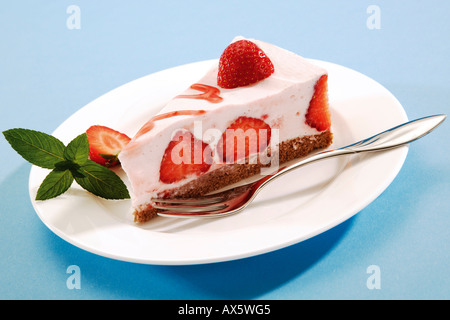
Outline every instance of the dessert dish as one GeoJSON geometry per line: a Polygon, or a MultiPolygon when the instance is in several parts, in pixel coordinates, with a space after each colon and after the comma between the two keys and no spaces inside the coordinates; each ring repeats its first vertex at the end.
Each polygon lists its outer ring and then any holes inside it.
{"type": "Polygon", "coordinates": [[[158,213],[152,206],[152,198],[168,197],[181,198],[206,194],[254,175],[260,174],[262,169],[275,166],[306,155],[317,149],[327,148],[332,142],[331,124],[328,106],[327,85],[328,74],[326,70],[289,51],[262,41],[237,37],[225,50],[218,61],[204,76],[170,101],[162,110],[144,125],[117,156],[131,184],[131,196],[135,222],[146,222],[158,213]]]}

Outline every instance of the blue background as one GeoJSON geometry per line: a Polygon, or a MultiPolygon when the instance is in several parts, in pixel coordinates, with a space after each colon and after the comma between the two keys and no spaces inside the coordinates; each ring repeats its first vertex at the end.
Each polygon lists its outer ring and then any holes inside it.
{"type": "MultiPolygon", "coordinates": [[[[450,2],[446,0],[420,1],[381,0],[263,1],[236,0],[228,1],[76,1],[32,1],[16,0],[2,3],[0,7],[0,131],[20,126],[50,133],[66,118],[95,98],[133,79],[174,66],[219,57],[228,42],[238,34],[274,43],[304,56],[341,64],[368,75],[389,89],[403,105],[410,119],[449,111],[450,2]],[[81,8],[81,29],[68,30],[66,8],[73,3],[81,8]],[[381,29],[370,30],[365,24],[369,16],[366,9],[373,3],[381,8],[381,29]]],[[[450,293],[450,227],[449,119],[438,130],[411,145],[405,164],[395,180],[380,197],[348,221],[314,238],[278,251],[237,261],[193,266],[150,266],[117,261],[91,254],[69,244],[49,231],[35,214],[28,195],[29,165],[0,137],[1,166],[0,177],[0,298],[5,299],[450,299],[450,293]],[[75,264],[81,269],[81,289],[68,290],[66,268],[75,264]],[[369,290],[365,283],[370,275],[366,271],[370,265],[378,265],[381,271],[381,289],[369,290]]]]}

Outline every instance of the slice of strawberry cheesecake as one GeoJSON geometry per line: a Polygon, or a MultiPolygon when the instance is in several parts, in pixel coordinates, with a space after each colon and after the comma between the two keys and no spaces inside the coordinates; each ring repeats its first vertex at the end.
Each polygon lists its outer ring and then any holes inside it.
{"type": "Polygon", "coordinates": [[[202,78],[174,98],[156,115],[145,124],[119,154],[119,160],[130,181],[132,190],[132,204],[136,222],[144,222],[156,215],[151,199],[157,197],[194,197],[208,193],[260,173],[263,168],[274,167],[280,164],[306,155],[317,149],[328,147],[332,143],[331,123],[328,107],[327,84],[327,71],[291,52],[265,42],[237,37],[224,51],[217,65],[213,66],[202,78]]]}

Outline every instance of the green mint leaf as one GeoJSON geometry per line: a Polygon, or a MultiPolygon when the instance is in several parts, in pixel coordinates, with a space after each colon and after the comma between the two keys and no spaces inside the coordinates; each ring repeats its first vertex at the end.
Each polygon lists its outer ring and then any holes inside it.
{"type": "Polygon", "coordinates": [[[75,138],[69,143],[64,151],[64,156],[66,160],[72,161],[78,163],[84,163],[88,159],[89,153],[89,146],[88,139],[86,133],[83,133],[75,138]]]}
{"type": "Polygon", "coordinates": [[[41,184],[37,192],[36,200],[46,200],[57,197],[67,191],[72,184],[74,179],[70,170],[64,170],[54,169],[48,174],[41,184]]]}
{"type": "Polygon", "coordinates": [[[80,167],[80,165],[74,162],[69,160],[64,160],[66,161],[62,161],[55,164],[55,169],[62,171],[66,170],[70,170],[72,172],[76,172],[80,167]]]}
{"type": "Polygon", "coordinates": [[[65,146],[61,141],[54,137],[45,133],[27,129],[15,128],[17,129],[10,129],[3,132],[6,139],[15,151],[20,154],[23,158],[34,165],[44,168],[53,169],[55,164],[56,163],[64,160],[64,152],[65,146]]]}
{"type": "Polygon", "coordinates": [[[80,164],[79,169],[73,175],[77,183],[86,190],[97,196],[107,199],[129,199],[130,197],[128,190],[122,180],[112,171],[88,159],[84,164],[80,164]]]}

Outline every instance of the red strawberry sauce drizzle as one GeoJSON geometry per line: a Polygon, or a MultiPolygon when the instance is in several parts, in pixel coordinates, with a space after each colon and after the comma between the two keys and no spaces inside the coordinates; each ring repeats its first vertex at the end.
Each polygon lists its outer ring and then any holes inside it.
{"type": "Polygon", "coordinates": [[[211,86],[203,84],[194,84],[189,88],[196,90],[203,92],[204,93],[199,94],[185,95],[179,95],[174,98],[182,98],[199,99],[203,99],[211,103],[218,103],[222,101],[224,99],[218,94],[220,94],[220,90],[218,88],[211,86]]]}
{"type": "Polygon", "coordinates": [[[154,116],[139,130],[135,137],[136,138],[152,130],[155,124],[155,121],[161,120],[177,116],[193,115],[192,116],[204,114],[207,112],[204,110],[181,110],[179,111],[174,111],[154,116]]]}
{"type": "MultiPolygon", "coordinates": [[[[220,95],[220,90],[215,87],[203,84],[194,84],[189,88],[203,92],[204,93],[199,94],[187,95],[179,95],[174,98],[177,98],[203,99],[212,103],[219,103],[224,99],[220,95]]],[[[176,116],[190,115],[194,116],[199,115],[206,113],[206,110],[181,110],[179,111],[174,111],[154,116],[139,130],[135,137],[136,138],[152,130],[155,124],[153,123],[156,121],[165,119],[176,116]]]]}

